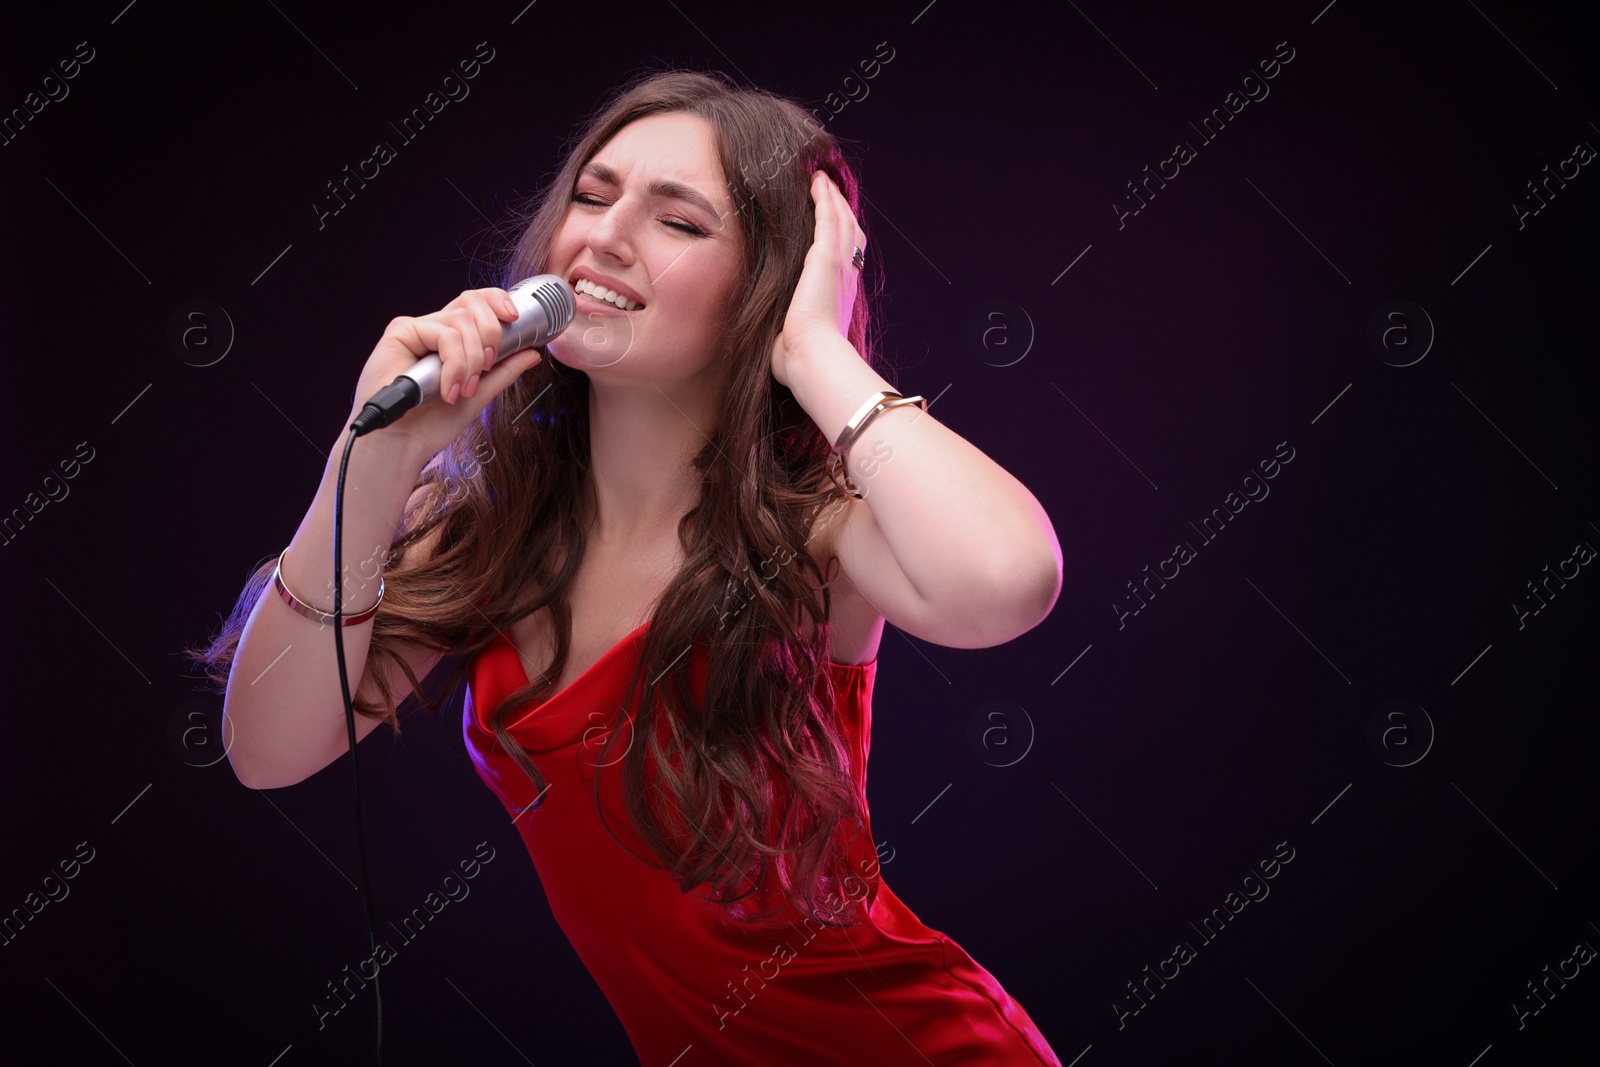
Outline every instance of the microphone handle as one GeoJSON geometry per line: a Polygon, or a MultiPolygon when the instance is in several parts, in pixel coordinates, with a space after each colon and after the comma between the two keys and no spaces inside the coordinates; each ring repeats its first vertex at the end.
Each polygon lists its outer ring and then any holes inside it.
{"type": "MultiPolygon", "coordinates": [[[[402,374],[371,397],[351,425],[352,432],[357,436],[385,427],[425,400],[422,387],[408,375],[402,374]]],[[[439,368],[443,364],[435,353],[424,358],[434,363],[433,376],[436,393],[439,368]]]]}

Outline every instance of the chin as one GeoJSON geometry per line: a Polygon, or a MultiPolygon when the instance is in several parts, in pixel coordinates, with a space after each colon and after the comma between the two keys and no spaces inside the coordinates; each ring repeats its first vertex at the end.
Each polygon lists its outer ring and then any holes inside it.
{"type": "Polygon", "coordinates": [[[576,344],[560,339],[549,344],[547,349],[555,359],[570,368],[587,372],[606,368],[637,359],[639,354],[631,336],[615,336],[609,331],[600,334],[601,327],[596,327],[592,339],[585,333],[590,329],[580,315],[568,329],[577,333],[576,344]]]}

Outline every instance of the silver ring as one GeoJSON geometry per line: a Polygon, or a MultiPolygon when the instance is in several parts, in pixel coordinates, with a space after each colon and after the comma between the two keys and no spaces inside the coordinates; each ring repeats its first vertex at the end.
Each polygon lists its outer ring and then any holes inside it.
{"type": "Polygon", "coordinates": [[[859,246],[854,246],[851,260],[853,265],[858,271],[864,269],[864,250],[859,246]]]}

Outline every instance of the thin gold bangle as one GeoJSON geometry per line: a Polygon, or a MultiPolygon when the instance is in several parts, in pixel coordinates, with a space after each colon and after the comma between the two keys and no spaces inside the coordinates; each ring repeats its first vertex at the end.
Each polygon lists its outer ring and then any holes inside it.
{"type": "Polygon", "coordinates": [[[864,495],[849,478],[847,473],[842,483],[837,472],[842,469],[847,469],[847,454],[849,449],[864,432],[873,419],[882,413],[896,407],[909,404],[920,404],[923,411],[927,410],[927,400],[921,396],[904,397],[896,393],[878,392],[868,399],[855,413],[842,432],[837,442],[832,446],[827,471],[832,480],[847,494],[858,499],[863,499],[864,495]]]}
{"type": "Polygon", "coordinates": [[[879,405],[889,400],[901,398],[901,394],[881,391],[873,394],[860,406],[847,422],[838,438],[831,448],[834,453],[841,454],[846,451],[852,441],[872,415],[876,413],[879,405]]]}
{"type": "MultiPolygon", "coordinates": [[[[285,604],[300,615],[326,625],[331,624],[334,620],[334,615],[330,612],[324,612],[304,602],[289,591],[281,576],[281,566],[287,552],[286,547],[278,559],[272,578],[276,591],[285,604]]],[[[374,616],[384,597],[384,583],[381,578],[376,602],[364,612],[354,615],[342,615],[342,625],[347,626],[357,625],[368,620],[374,616]]]]}

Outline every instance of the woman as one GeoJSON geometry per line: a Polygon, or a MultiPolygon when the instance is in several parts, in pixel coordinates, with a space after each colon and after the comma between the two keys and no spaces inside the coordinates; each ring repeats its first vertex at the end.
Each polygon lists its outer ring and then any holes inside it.
{"type": "MultiPolygon", "coordinates": [[[[648,1064],[1060,1063],[1023,1009],[953,941],[921,924],[880,878],[864,793],[871,692],[884,620],[927,640],[958,648],[994,646],[1038,625],[1059,594],[1061,556],[1052,526],[1028,489],[915,403],[863,404],[893,387],[873,368],[857,182],[837,143],[795,103],[702,74],[669,71],[624,88],[596,114],[528,221],[503,277],[556,273],[577,289],[578,316],[556,341],[494,361],[502,324],[516,316],[503,288],[472,289],[430,316],[395,318],[366,362],[351,411],[427,352],[442,356],[441,396],[353,448],[344,505],[346,558],[368,557],[344,576],[345,640],[362,737],[383,721],[398,733],[397,698],[417,691],[448,654],[458,656],[436,694],[468,681],[464,735],[477,769],[522,832],[555,915],[648,1064]],[[831,448],[848,428],[862,427],[836,471],[831,448]]],[[[334,654],[309,621],[332,609],[330,552],[337,447],[311,509],[277,565],[256,573],[217,640],[196,654],[225,688],[229,760],[244,785],[269,789],[299,782],[348,750],[334,654]]]]}

